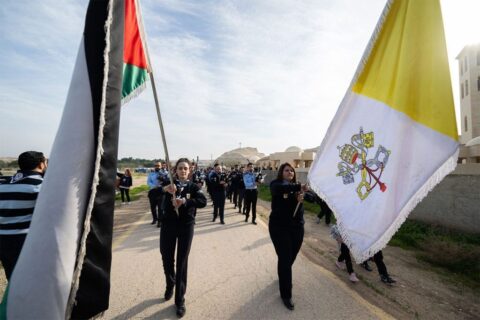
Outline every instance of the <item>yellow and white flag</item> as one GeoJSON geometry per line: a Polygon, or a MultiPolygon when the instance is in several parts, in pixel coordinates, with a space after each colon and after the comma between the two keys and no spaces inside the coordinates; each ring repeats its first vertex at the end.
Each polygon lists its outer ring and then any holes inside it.
{"type": "Polygon", "coordinates": [[[458,138],[442,18],[439,0],[395,0],[388,1],[352,82],[324,138],[308,176],[310,185],[328,204],[335,214],[342,237],[358,263],[362,262],[384,247],[414,208],[430,190],[455,168],[458,155],[458,138]]]}

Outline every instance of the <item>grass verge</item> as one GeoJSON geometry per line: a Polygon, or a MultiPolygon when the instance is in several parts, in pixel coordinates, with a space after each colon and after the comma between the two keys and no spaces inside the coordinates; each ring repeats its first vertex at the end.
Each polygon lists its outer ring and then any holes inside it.
{"type": "MultiPolygon", "coordinates": [[[[142,186],[135,187],[130,189],[130,197],[131,201],[135,201],[138,200],[140,192],[141,193],[149,190],[148,186],[146,185],[140,185],[142,186]]],[[[121,195],[119,191],[116,195],[115,200],[117,201],[121,201],[121,195]]]]}
{"type": "Polygon", "coordinates": [[[470,234],[460,232],[411,220],[407,220],[401,227],[390,241],[389,245],[397,246],[403,249],[414,251],[417,259],[428,263],[433,266],[435,271],[440,274],[455,282],[459,282],[480,292],[480,235],[470,234]]]}

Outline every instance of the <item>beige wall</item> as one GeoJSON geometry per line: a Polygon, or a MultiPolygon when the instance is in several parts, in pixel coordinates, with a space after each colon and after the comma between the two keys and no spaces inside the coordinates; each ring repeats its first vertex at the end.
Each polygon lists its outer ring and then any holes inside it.
{"type": "Polygon", "coordinates": [[[477,62],[477,54],[480,50],[480,44],[477,45],[465,47],[457,57],[459,65],[459,80],[460,82],[458,86],[460,93],[460,101],[461,133],[460,142],[464,144],[473,138],[480,136],[480,92],[478,89],[478,78],[480,75],[480,66],[477,62]],[[463,99],[462,96],[462,86],[463,88],[463,99]],[[467,83],[468,85],[468,95],[467,92],[467,83]]]}

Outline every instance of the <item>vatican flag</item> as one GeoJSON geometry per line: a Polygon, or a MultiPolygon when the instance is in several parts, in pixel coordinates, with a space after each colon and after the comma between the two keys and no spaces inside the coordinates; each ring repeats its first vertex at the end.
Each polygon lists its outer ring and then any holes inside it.
{"type": "Polygon", "coordinates": [[[311,187],[326,201],[335,214],[342,237],[358,263],[362,262],[384,247],[422,198],[456,166],[459,146],[443,25],[439,0],[395,0],[388,1],[352,82],[324,138],[308,176],[311,187]]]}

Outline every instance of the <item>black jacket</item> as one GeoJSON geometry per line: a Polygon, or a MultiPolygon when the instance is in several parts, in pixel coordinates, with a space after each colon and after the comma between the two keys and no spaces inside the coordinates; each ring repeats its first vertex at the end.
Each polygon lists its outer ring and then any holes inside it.
{"type": "Polygon", "coordinates": [[[297,198],[297,193],[301,191],[301,184],[290,183],[283,180],[275,179],[270,184],[270,189],[272,197],[271,206],[272,211],[271,212],[269,222],[271,224],[289,226],[300,226],[304,224],[304,212],[303,203],[301,203],[294,218],[293,216],[298,203],[297,198]]]}
{"type": "Polygon", "coordinates": [[[226,182],[226,175],[223,173],[217,173],[215,172],[211,175],[210,180],[210,190],[212,193],[215,192],[224,192],[225,190],[226,184],[220,184],[221,181],[226,182]]]}
{"type": "MultiPolygon", "coordinates": [[[[174,222],[179,222],[183,224],[193,224],[195,220],[195,212],[197,208],[202,208],[206,206],[207,200],[205,196],[197,184],[189,181],[183,184],[180,181],[176,180],[174,182],[177,188],[176,197],[185,198],[187,202],[178,208],[179,213],[178,217],[172,202],[172,196],[169,192],[164,192],[165,196],[165,215],[162,221],[163,223],[174,222]]],[[[169,183],[165,183],[167,186],[169,183]]]]}

